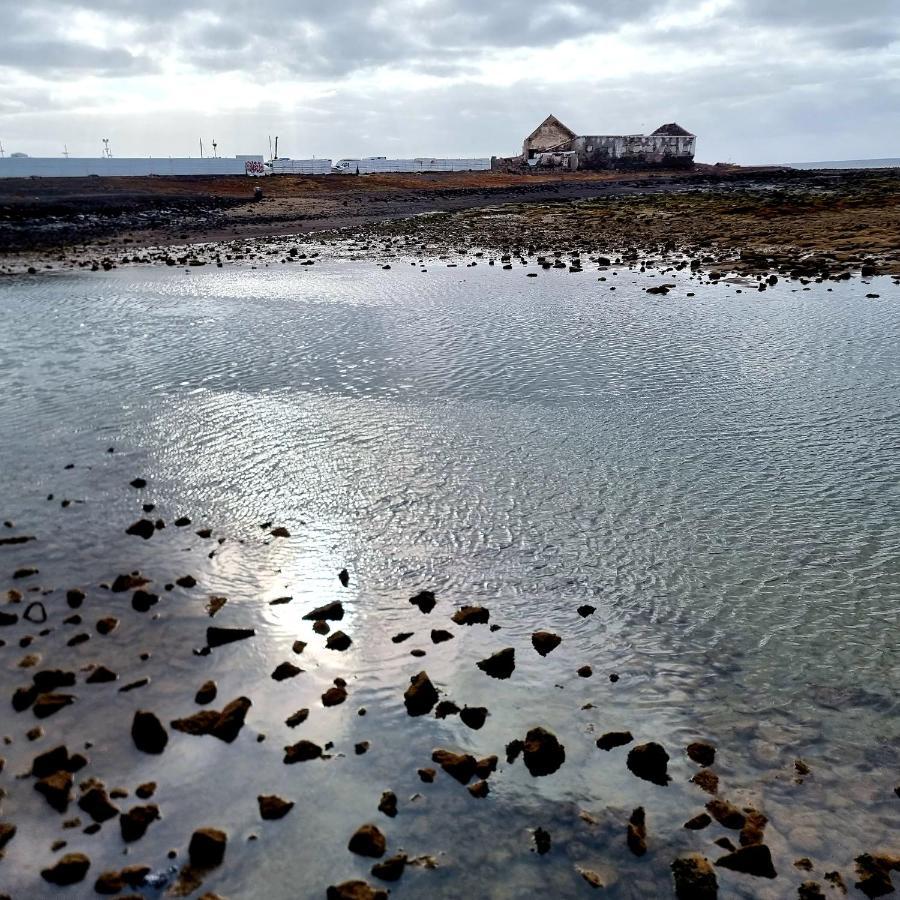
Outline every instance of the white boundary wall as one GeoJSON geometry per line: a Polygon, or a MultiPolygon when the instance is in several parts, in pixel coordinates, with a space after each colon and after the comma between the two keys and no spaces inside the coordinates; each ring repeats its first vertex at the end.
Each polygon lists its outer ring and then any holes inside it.
{"type": "Polygon", "coordinates": [[[119,176],[181,175],[245,175],[247,162],[263,162],[263,155],[231,158],[61,158],[9,157],[0,159],[0,178],[51,177],[119,176]]]}
{"type": "Polygon", "coordinates": [[[270,173],[274,175],[283,174],[310,175],[320,175],[331,174],[332,168],[332,159],[297,159],[279,158],[270,161],[267,165],[270,169],[270,173]]]}
{"type": "Polygon", "coordinates": [[[412,159],[352,159],[342,160],[338,163],[342,171],[354,175],[358,169],[360,174],[395,172],[435,172],[480,171],[491,170],[491,158],[452,159],[448,158],[416,158],[412,159]]]}

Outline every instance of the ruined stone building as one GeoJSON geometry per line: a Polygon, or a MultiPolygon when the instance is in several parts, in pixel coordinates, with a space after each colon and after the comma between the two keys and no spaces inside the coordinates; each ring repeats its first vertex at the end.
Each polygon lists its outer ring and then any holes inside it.
{"type": "Polygon", "coordinates": [[[524,140],[522,157],[524,162],[531,166],[564,168],[572,170],[595,170],[600,169],[657,167],[672,168],[693,166],[696,137],[676,123],[665,124],[649,135],[601,135],[579,136],[551,114],[524,140]]]}

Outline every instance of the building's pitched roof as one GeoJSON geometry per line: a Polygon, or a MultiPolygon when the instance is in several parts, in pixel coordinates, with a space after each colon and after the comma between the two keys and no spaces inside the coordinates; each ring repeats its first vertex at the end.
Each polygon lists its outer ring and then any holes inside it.
{"type": "Polygon", "coordinates": [[[569,138],[574,139],[577,135],[553,115],[551,113],[526,139],[527,142],[536,136],[542,127],[547,126],[552,126],[557,128],[567,134],[569,138]]]}
{"type": "Polygon", "coordinates": [[[676,123],[669,123],[661,126],[653,132],[653,135],[689,136],[694,136],[693,134],[676,123]]]}

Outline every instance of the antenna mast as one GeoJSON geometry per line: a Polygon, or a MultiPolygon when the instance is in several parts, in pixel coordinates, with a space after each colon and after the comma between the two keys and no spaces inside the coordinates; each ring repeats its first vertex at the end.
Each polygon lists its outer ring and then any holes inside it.
{"type": "Polygon", "coordinates": [[[202,139],[201,137],[199,141],[200,149],[200,157],[202,160],[203,156],[203,144],[202,139]]]}
{"type": "Polygon", "coordinates": [[[102,141],[104,145],[103,158],[109,159],[113,157],[109,148],[109,138],[103,138],[102,141]]]}
{"type": "Polygon", "coordinates": [[[2,141],[0,141],[0,158],[4,158],[5,156],[5,152],[2,143],[2,141]]]}
{"type": "Polygon", "coordinates": [[[276,136],[275,139],[275,154],[274,158],[277,159],[278,157],[278,136],[276,136]]]}
{"type": "Polygon", "coordinates": [[[214,158],[217,158],[217,142],[213,139],[212,144],[212,145],[214,153],[214,158]]]}

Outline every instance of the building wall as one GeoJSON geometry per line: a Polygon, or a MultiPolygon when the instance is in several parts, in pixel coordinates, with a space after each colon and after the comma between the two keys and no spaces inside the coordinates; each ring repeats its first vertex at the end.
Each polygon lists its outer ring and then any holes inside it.
{"type": "Polygon", "coordinates": [[[259,155],[230,158],[67,158],[9,157],[0,159],[0,178],[49,177],[123,176],[173,175],[245,175],[246,161],[263,162],[263,157],[259,155]]]}
{"type": "Polygon", "coordinates": [[[537,153],[555,149],[572,139],[572,133],[553,124],[542,123],[534,134],[525,140],[523,144],[523,155],[526,160],[537,153]]]}
{"type": "Polygon", "coordinates": [[[338,167],[349,174],[366,174],[400,172],[398,173],[485,171],[491,170],[491,158],[454,159],[450,158],[381,159],[377,159],[347,159],[339,161],[338,167]]]}
{"type": "Polygon", "coordinates": [[[692,136],[658,135],[620,135],[616,136],[580,136],[569,142],[566,148],[577,152],[577,169],[596,169],[653,166],[675,167],[692,165],[695,151],[696,138],[692,136]]]}

